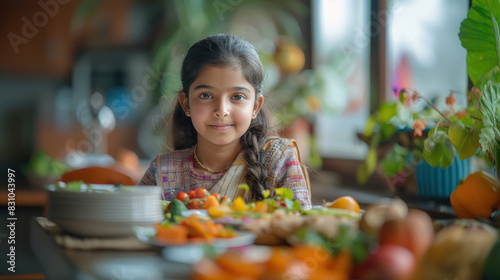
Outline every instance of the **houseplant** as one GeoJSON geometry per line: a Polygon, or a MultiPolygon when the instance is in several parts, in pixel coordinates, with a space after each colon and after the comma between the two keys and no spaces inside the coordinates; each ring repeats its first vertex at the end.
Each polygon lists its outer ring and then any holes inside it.
{"type": "Polygon", "coordinates": [[[435,132],[426,139],[424,145],[424,158],[428,162],[437,166],[436,162],[442,162],[444,157],[449,157],[452,152],[447,149],[439,149],[437,154],[435,149],[436,145],[444,146],[450,142],[457,148],[460,159],[468,158],[475,154],[479,147],[497,168],[500,157],[500,132],[498,128],[500,120],[500,34],[498,22],[500,21],[500,2],[495,0],[475,0],[466,19],[462,22],[459,35],[462,45],[467,51],[467,70],[474,87],[469,95],[470,104],[462,119],[451,119],[439,122],[436,126],[435,132]],[[445,133],[438,133],[440,131],[445,133]]]}
{"type": "Polygon", "coordinates": [[[382,158],[380,164],[386,176],[396,178],[408,165],[408,159],[420,161],[420,157],[432,166],[449,167],[453,162],[456,154],[462,159],[466,159],[478,153],[484,156],[489,162],[497,167],[500,162],[500,83],[500,33],[498,23],[500,19],[500,2],[496,0],[475,0],[466,18],[461,25],[459,36],[463,46],[467,51],[467,68],[470,79],[474,87],[466,93],[468,103],[463,109],[456,106],[454,91],[447,99],[446,106],[439,108],[416,92],[405,89],[398,89],[399,98],[397,102],[390,104],[384,103],[375,114],[371,116],[363,136],[369,143],[370,147],[367,157],[358,170],[358,182],[365,183],[379,164],[378,157],[382,158]],[[394,139],[402,135],[408,135],[407,129],[414,135],[419,135],[419,138],[405,137],[411,141],[399,146],[394,139]],[[415,112],[410,104],[423,100],[429,105],[426,110],[415,112]],[[389,144],[391,150],[382,156],[376,151],[383,144],[389,144]]]}

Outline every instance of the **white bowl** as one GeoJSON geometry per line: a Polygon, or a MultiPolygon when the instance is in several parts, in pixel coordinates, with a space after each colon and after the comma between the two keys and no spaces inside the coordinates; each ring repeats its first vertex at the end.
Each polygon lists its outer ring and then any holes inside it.
{"type": "Polygon", "coordinates": [[[50,220],[57,224],[64,231],[73,235],[87,237],[116,237],[133,235],[132,229],[136,226],[152,226],[156,222],[161,222],[159,221],[146,221],[124,222],[97,221],[93,220],[84,220],[69,218],[52,217],[50,220]]]}
{"type": "Polygon", "coordinates": [[[82,236],[114,236],[127,235],[131,234],[130,227],[140,225],[150,225],[164,220],[164,215],[161,200],[161,189],[156,186],[147,186],[131,187],[125,191],[113,192],[114,187],[107,185],[91,185],[97,192],[90,192],[68,191],[57,189],[52,186],[48,191],[49,205],[48,218],[69,233],[82,236]]]}

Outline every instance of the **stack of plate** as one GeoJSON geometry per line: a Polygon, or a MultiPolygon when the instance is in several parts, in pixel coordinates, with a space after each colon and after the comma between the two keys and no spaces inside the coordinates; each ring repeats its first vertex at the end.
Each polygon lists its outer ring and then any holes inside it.
{"type": "Polygon", "coordinates": [[[116,188],[110,185],[91,185],[93,191],[68,191],[59,189],[52,186],[48,189],[49,207],[48,218],[67,232],[74,235],[93,237],[110,237],[132,235],[131,229],[135,226],[146,226],[163,221],[164,217],[161,202],[161,191],[159,187],[153,186],[143,186],[120,188],[116,188]]]}

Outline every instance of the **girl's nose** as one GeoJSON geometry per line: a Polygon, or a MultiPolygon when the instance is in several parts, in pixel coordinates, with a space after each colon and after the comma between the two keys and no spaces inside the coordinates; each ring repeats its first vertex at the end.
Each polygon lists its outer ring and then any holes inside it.
{"type": "Polygon", "coordinates": [[[229,105],[225,103],[227,102],[221,100],[218,105],[214,113],[214,116],[221,118],[229,115],[229,105]]]}

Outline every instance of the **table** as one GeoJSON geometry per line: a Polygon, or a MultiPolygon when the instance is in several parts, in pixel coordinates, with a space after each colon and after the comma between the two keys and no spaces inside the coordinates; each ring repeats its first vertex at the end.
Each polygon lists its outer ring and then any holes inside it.
{"type": "MultiPolygon", "coordinates": [[[[85,280],[98,279],[189,279],[190,265],[169,262],[161,256],[161,248],[139,251],[107,250],[94,250],[90,251],[65,249],[59,246],[50,234],[42,229],[35,219],[32,219],[30,227],[30,241],[32,250],[48,279],[81,279],[85,280]]],[[[327,200],[344,195],[354,196],[360,203],[363,208],[382,199],[395,196],[388,193],[370,193],[356,188],[339,186],[331,187],[330,183],[317,184],[313,192],[317,199],[316,203],[323,199],[327,200]]],[[[446,201],[420,197],[413,195],[399,195],[412,208],[418,208],[427,212],[434,219],[446,219],[456,217],[452,209],[446,201]]]]}
{"type": "Polygon", "coordinates": [[[44,271],[45,275],[47,279],[68,279],[83,280],[106,279],[189,279],[190,266],[185,264],[170,262],[165,259],[161,256],[161,248],[153,248],[150,250],[128,251],[122,250],[85,250],[65,249],[58,245],[51,234],[45,231],[38,223],[34,217],[30,225],[30,241],[32,250],[44,271]]]}

